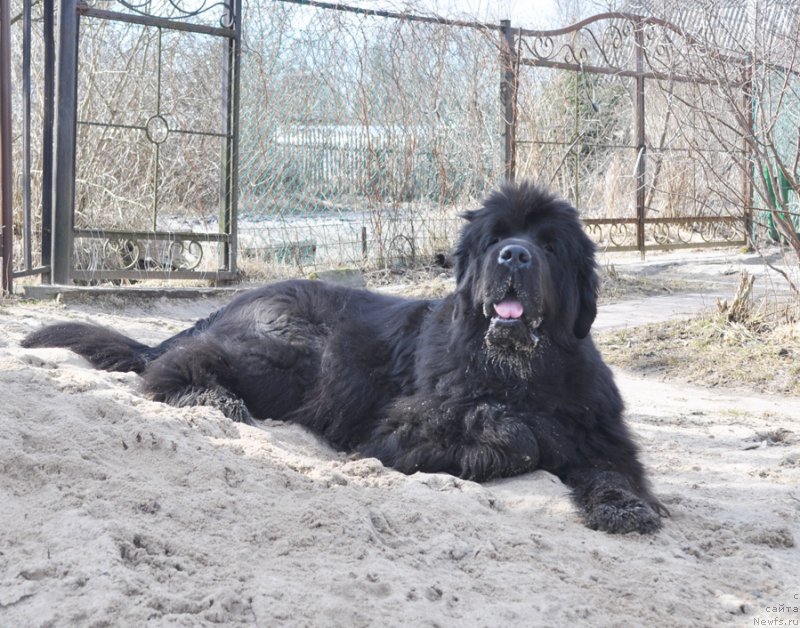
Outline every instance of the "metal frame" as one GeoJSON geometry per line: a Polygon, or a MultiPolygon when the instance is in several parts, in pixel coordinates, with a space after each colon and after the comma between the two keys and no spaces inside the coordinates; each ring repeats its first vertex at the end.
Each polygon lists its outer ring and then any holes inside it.
{"type": "Polygon", "coordinates": [[[502,20],[501,25],[501,38],[500,42],[502,75],[500,86],[500,93],[503,111],[504,168],[506,180],[513,181],[515,177],[516,161],[516,122],[517,116],[516,103],[517,87],[519,76],[518,55],[515,50],[515,35],[509,20],[502,20]]]}
{"type": "MultiPolygon", "coordinates": [[[[2,289],[10,292],[13,278],[42,273],[43,281],[66,285],[74,280],[144,278],[232,279],[236,277],[239,151],[238,146],[242,17],[240,0],[226,0],[228,9],[220,26],[193,23],[190,19],[207,9],[181,10],[178,2],[169,3],[180,15],[167,18],[146,14],[149,4],[116,0],[127,12],[95,8],[82,0],[59,0],[57,77],[54,28],[55,0],[43,0],[44,84],[41,265],[34,266],[31,251],[33,233],[30,185],[30,0],[23,2],[23,126],[22,193],[23,269],[14,270],[12,255],[12,211],[10,59],[10,0],[0,0],[0,163],[2,178],[2,289]],[[77,125],[98,123],[77,120],[78,47],[81,19],[115,20],[147,26],[227,38],[223,67],[225,79],[222,92],[225,146],[220,175],[220,233],[157,232],[151,232],[89,229],[75,230],[74,221],[77,125]],[[125,246],[135,258],[140,252],[142,239],[170,246],[202,246],[203,242],[217,242],[220,250],[216,272],[204,272],[189,269],[168,271],[127,267],[90,271],[73,268],[76,238],[104,239],[125,246]]],[[[635,217],[584,220],[588,232],[603,233],[611,249],[644,251],[648,249],[743,244],[752,224],[753,181],[744,176],[742,186],[744,204],[742,217],[699,216],[671,219],[646,217],[647,148],[644,110],[647,80],[712,84],[718,79],[689,75],[651,51],[654,28],[669,34],[664,41],[681,41],[690,47],[700,43],[677,27],[662,20],[624,13],[604,13],[559,30],[533,30],[513,28],[509,21],[491,24],[360,8],[314,0],[280,0],[285,2],[379,17],[475,29],[497,36],[502,70],[499,82],[502,112],[504,176],[512,181],[517,174],[517,152],[522,142],[517,134],[520,70],[529,66],[631,78],[635,80],[635,217]],[[576,33],[584,31],[600,53],[592,63],[585,52],[573,46],[576,33]],[[602,20],[614,31],[610,48],[596,38],[589,27],[602,20]],[[719,229],[736,237],[720,240],[715,235],[719,229]],[[655,245],[644,236],[648,227],[655,236],[655,245]],[[631,245],[630,231],[636,232],[631,245]]],[[[739,59],[702,48],[704,53],[742,66],[742,103],[751,102],[752,58],[739,59]]],[[[749,164],[748,142],[742,139],[742,166],[749,164]]]]}
{"type": "MultiPolygon", "coordinates": [[[[598,234],[607,227],[604,239],[609,243],[608,248],[616,250],[638,250],[643,256],[646,250],[724,245],[746,245],[752,211],[752,190],[746,174],[749,157],[744,139],[741,160],[744,200],[741,217],[698,216],[681,218],[647,218],[646,194],[647,152],[645,117],[646,81],[652,80],[714,85],[719,78],[690,75],[659,57],[667,51],[649,49],[653,32],[669,33],[665,39],[673,49],[681,39],[687,47],[681,54],[706,54],[716,59],[749,68],[747,60],[704,48],[697,40],[675,25],[660,19],[625,13],[614,12],[596,15],[568,27],[554,30],[515,30],[520,42],[516,68],[527,66],[630,78],[634,79],[635,193],[635,217],[628,219],[584,219],[589,231],[598,234]],[[599,22],[606,22],[606,31],[599,38],[589,27],[599,22]],[[653,236],[654,244],[646,238],[647,226],[657,225],[662,232],[653,236]],[[574,46],[576,33],[582,33],[589,43],[584,47],[574,46]],[[725,226],[723,238],[708,237],[709,233],[719,231],[721,226],[725,226]],[[635,225],[634,244],[626,244],[630,239],[628,228],[635,225]],[[685,237],[689,224],[695,236],[691,241],[685,237]],[[590,63],[590,52],[603,63],[590,63]],[[618,234],[625,231],[626,239],[614,237],[615,227],[618,234]]],[[[741,88],[746,100],[749,82],[746,77],[734,87],[741,88]]],[[[514,177],[514,162],[507,159],[507,169],[514,177]]],[[[658,48],[658,41],[651,48],[658,48]]]]}
{"type": "Polygon", "coordinates": [[[70,284],[73,249],[73,237],[77,108],[77,74],[79,34],[79,25],[76,9],[78,0],[60,0],[57,73],[57,92],[55,123],[54,178],[54,207],[52,237],[51,279],[54,284],[70,284]]]}
{"type": "Polygon", "coordinates": [[[0,230],[2,234],[0,238],[0,255],[2,259],[2,267],[0,267],[2,292],[12,291],[12,271],[13,267],[12,242],[12,188],[13,178],[11,158],[11,125],[10,32],[10,0],[0,0],[0,230]]]}
{"type": "Polygon", "coordinates": [[[113,11],[95,8],[78,0],[61,0],[59,39],[58,80],[58,106],[56,119],[54,200],[55,206],[52,240],[52,282],[58,284],[68,284],[75,280],[165,278],[196,278],[222,280],[236,278],[236,215],[238,199],[238,126],[240,49],[241,45],[241,0],[230,0],[225,3],[224,25],[218,27],[181,21],[198,15],[204,10],[184,11],[181,16],[166,18],[146,14],[139,8],[122,0],[117,1],[132,12],[113,11]],[[225,38],[227,43],[224,65],[223,103],[225,111],[225,133],[216,133],[169,129],[160,113],[160,86],[157,109],[146,123],[136,126],[77,120],[78,41],[81,20],[86,18],[118,21],[159,29],[159,43],[162,30],[172,30],[225,38]],[[76,231],[74,225],[77,128],[79,124],[130,128],[144,131],[156,147],[156,176],[154,183],[153,231],[144,233],[139,231],[87,229],[76,231]],[[151,128],[152,121],[161,121],[165,133],[176,132],[187,134],[219,137],[225,140],[221,179],[220,208],[220,234],[165,232],[157,230],[156,219],[158,208],[158,166],[161,140],[153,136],[158,129],[151,128]],[[89,271],[73,268],[75,238],[90,238],[123,243],[138,254],[143,239],[152,242],[165,241],[167,246],[202,247],[202,242],[217,242],[221,244],[218,268],[212,272],[204,272],[191,268],[180,270],[157,270],[130,266],[89,271]]]}

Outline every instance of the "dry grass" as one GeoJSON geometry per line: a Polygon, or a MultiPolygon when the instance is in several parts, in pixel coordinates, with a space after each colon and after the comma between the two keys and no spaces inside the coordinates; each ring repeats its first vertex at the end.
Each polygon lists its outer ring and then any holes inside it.
{"type": "Polygon", "coordinates": [[[742,271],[738,288],[730,303],[727,299],[717,301],[717,310],[691,319],[677,320],[599,334],[596,339],[607,361],[623,368],[644,374],[683,381],[710,387],[743,387],[769,393],[800,395],[800,314],[798,304],[763,300],[757,302],[752,299],[753,277],[742,271]]]}
{"type": "Polygon", "coordinates": [[[606,360],[611,364],[645,375],[677,380],[708,387],[748,388],[759,392],[800,396],[800,322],[776,322],[767,325],[762,319],[757,324],[733,323],[728,321],[724,313],[717,312],[686,320],[679,320],[598,334],[595,339],[606,360]]]}
{"type": "Polygon", "coordinates": [[[430,299],[441,298],[452,292],[455,288],[455,282],[452,271],[435,266],[420,266],[420,267],[397,270],[377,270],[365,274],[367,286],[371,288],[393,293],[412,298],[426,298],[430,299]]]}

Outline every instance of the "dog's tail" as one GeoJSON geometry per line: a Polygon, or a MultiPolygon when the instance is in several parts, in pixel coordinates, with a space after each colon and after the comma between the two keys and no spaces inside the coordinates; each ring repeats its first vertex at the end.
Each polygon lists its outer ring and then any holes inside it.
{"type": "Polygon", "coordinates": [[[25,348],[46,347],[59,347],[68,348],[88,360],[95,367],[103,370],[142,373],[147,363],[161,353],[158,348],[149,347],[111,329],[92,324],[75,322],[68,322],[50,325],[28,335],[20,344],[25,348]]]}

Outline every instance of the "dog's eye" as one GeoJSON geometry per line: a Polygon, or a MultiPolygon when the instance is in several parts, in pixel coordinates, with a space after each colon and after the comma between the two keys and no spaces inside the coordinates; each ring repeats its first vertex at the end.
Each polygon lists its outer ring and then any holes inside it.
{"type": "Polygon", "coordinates": [[[500,238],[495,236],[496,237],[492,237],[487,241],[485,249],[486,248],[487,249],[496,244],[500,241],[500,238]]]}
{"type": "Polygon", "coordinates": [[[554,253],[556,249],[554,244],[551,242],[544,242],[542,246],[547,252],[554,253]]]}

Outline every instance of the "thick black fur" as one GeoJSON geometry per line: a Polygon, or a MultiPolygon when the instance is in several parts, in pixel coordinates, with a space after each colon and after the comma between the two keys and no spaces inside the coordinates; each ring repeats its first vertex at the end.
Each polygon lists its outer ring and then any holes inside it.
{"type": "Polygon", "coordinates": [[[611,374],[588,335],[596,313],[597,281],[593,247],[571,206],[529,183],[506,185],[487,199],[481,209],[469,212],[455,254],[457,289],[443,300],[411,300],[310,281],[285,281],[247,292],[189,329],[152,348],[107,329],[83,323],[56,324],[33,333],[22,342],[25,347],[68,347],[102,369],[140,372],[148,396],[173,405],[213,404],[234,420],[249,422],[270,418],[296,422],[323,436],[336,447],[374,457],[403,472],[444,472],[480,482],[542,468],[555,474],[568,485],[588,527],[612,532],[654,532],[666,511],[650,493],[636,447],[622,419],[623,403],[611,374]],[[494,305],[512,299],[524,313],[500,316],[494,305]]]}

